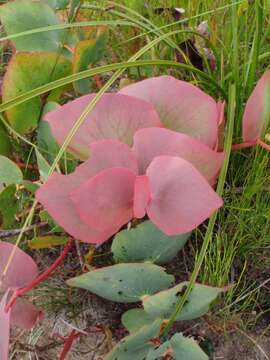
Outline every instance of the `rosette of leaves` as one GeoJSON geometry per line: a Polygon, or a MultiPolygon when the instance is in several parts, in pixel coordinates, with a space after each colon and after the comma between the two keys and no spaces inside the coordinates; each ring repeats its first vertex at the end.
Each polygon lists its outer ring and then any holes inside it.
{"type": "MultiPolygon", "coordinates": [[[[153,99],[141,99],[128,93],[128,89],[133,91],[134,84],[122,89],[120,93],[104,95],[71,140],[68,150],[76,157],[84,161],[73,174],[67,175],[54,174],[36,193],[37,198],[59,225],[76,238],[85,242],[101,244],[118,232],[120,228],[134,218],[142,218],[146,215],[164,233],[169,236],[178,235],[192,231],[222,205],[222,201],[212,188],[215,182],[224,159],[224,153],[215,151],[218,140],[218,126],[221,116],[220,105],[209,96],[193,85],[167,76],[163,76],[138,82],[138,86],[143,89],[140,94],[153,94],[153,99]],[[161,86],[167,96],[163,97],[163,92],[156,92],[161,86]],[[166,115],[171,107],[174,111],[166,115]],[[181,93],[185,95],[180,102],[181,93]]],[[[90,94],[70,102],[46,114],[44,118],[49,124],[53,135],[60,146],[85,107],[96,95],[90,94]]]]}
{"type": "MultiPolygon", "coordinates": [[[[120,341],[105,359],[110,360],[116,359],[123,360],[131,358],[141,360],[145,359],[152,360],[158,359],[166,355],[173,359],[200,360],[208,359],[208,357],[202,350],[194,339],[188,337],[184,337],[181,333],[176,333],[169,339],[162,342],[160,336],[167,321],[175,307],[177,299],[182,296],[188,283],[181,283],[170,289],[162,291],[152,296],[146,296],[143,300],[143,308],[132,309],[123,314],[122,319],[122,323],[131,334],[120,341]]],[[[207,312],[211,303],[225,289],[215,288],[199,284],[195,284],[193,289],[182,311],[178,316],[176,320],[191,320],[203,315],[207,312]]]]}

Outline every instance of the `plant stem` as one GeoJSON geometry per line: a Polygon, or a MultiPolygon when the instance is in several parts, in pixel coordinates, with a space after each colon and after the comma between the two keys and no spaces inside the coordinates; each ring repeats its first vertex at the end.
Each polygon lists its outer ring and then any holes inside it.
{"type": "Polygon", "coordinates": [[[74,330],[72,330],[70,334],[65,341],[63,349],[60,355],[59,360],[64,360],[66,357],[71,348],[73,343],[78,337],[82,335],[82,333],[79,333],[74,330]]]}
{"type": "Polygon", "coordinates": [[[8,312],[12,307],[15,303],[18,298],[26,293],[30,291],[35,287],[48,278],[51,273],[58,267],[65,258],[69,251],[73,245],[74,241],[71,237],[70,239],[66,245],[65,245],[64,249],[60,255],[52,265],[35,279],[26,286],[22,288],[18,289],[15,290],[12,295],[8,303],[5,308],[5,311],[8,312]]]}
{"type": "MultiPolygon", "coordinates": [[[[21,233],[22,229],[11,229],[9,230],[0,230],[0,239],[11,237],[13,237],[21,233]]],[[[48,225],[48,223],[46,222],[39,222],[41,223],[34,224],[29,226],[24,229],[24,232],[30,231],[35,229],[38,228],[44,227],[48,225]]]]}
{"type": "Polygon", "coordinates": [[[265,143],[266,142],[261,141],[263,140],[258,139],[257,142],[257,144],[261,146],[263,148],[270,152],[270,145],[265,143]]]}
{"type": "Polygon", "coordinates": [[[236,150],[248,148],[253,147],[257,145],[257,142],[242,142],[244,143],[237,144],[233,144],[232,146],[232,150],[236,150]]]}

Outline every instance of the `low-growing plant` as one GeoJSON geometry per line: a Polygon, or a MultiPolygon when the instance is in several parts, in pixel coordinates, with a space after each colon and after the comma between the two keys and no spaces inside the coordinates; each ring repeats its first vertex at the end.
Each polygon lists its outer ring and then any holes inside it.
{"type": "MultiPolygon", "coordinates": [[[[75,94],[87,94],[61,105],[63,89],[51,92],[46,103],[42,97],[33,98],[8,110],[5,115],[10,125],[18,133],[26,133],[38,126],[38,144],[35,148],[41,183],[30,189],[53,221],[72,237],[69,241],[64,237],[46,237],[48,246],[66,244],[58,259],[39,276],[36,263],[18,247],[7,242],[0,242],[0,292],[0,343],[1,359],[8,360],[10,325],[30,330],[43,316],[43,312],[21,297],[47,278],[64,259],[75,240],[98,246],[112,239],[111,249],[115,264],[96,269],[67,280],[69,286],[88,290],[104,299],[121,303],[141,303],[139,307],[126,311],[122,316],[122,323],[129,333],[106,355],[105,360],[152,360],[160,358],[198,360],[208,358],[194,339],[169,331],[174,322],[195,319],[207,313],[211,304],[227,288],[217,288],[188,281],[175,284],[175,279],[162,265],[169,263],[184,246],[192,231],[209,219],[224,203],[215,190],[215,185],[227,155],[223,150],[223,134],[225,123],[224,102],[215,100],[196,86],[170,76],[157,76],[133,83],[116,92],[105,93],[88,115],[68,144],[68,159],[75,159],[69,169],[66,162],[46,180],[59,145],[63,145],[81,114],[95,97],[91,80],[82,79],[73,83],[75,94]],[[181,298],[184,302],[181,311],[176,311],[181,298]],[[184,295],[191,284],[190,293],[185,301],[184,295]]],[[[98,28],[95,39],[89,38],[87,30],[78,32],[58,30],[21,36],[12,40],[16,50],[8,65],[3,84],[3,99],[6,103],[20,94],[70,74],[85,70],[103,57],[106,44],[106,34],[98,28]]],[[[270,108],[269,103],[270,79],[268,70],[260,80],[247,101],[243,117],[242,135],[244,143],[232,145],[234,150],[259,145],[268,150],[270,108]]],[[[64,6],[62,1],[43,1],[16,0],[0,7],[0,18],[8,35],[49,25],[56,26],[61,24],[53,9],[64,6]]],[[[4,140],[0,148],[0,195],[12,187],[12,197],[16,191],[14,184],[23,184],[23,176],[17,165],[7,158],[10,146],[5,127],[0,127],[4,140]]],[[[42,248],[45,244],[37,237],[32,243],[32,248],[42,248]]],[[[76,0],[70,10],[78,6],[76,0]]]]}
{"type": "MultiPolygon", "coordinates": [[[[162,76],[130,85],[115,94],[105,94],[70,143],[68,150],[80,160],[84,161],[73,173],[66,175],[55,173],[36,191],[36,197],[56,222],[76,239],[89,243],[100,244],[114,236],[112,247],[114,258],[118,264],[98,269],[68,280],[68,285],[86,289],[109,300],[128,303],[142,301],[143,308],[133,309],[123,314],[122,322],[131,334],[124,339],[107,355],[106,359],[154,359],[167,353],[173,358],[202,359],[208,358],[192,339],[186,338],[180,333],[170,338],[162,338],[163,330],[174,311],[177,301],[188,285],[188,281],[174,286],[174,277],[165,273],[165,269],[155,264],[165,263],[171,260],[184,245],[190,233],[222,205],[222,201],[213,188],[224,159],[225,153],[216,150],[220,139],[219,125],[223,120],[222,106],[193,85],[170,77],[162,76]],[[136,225],[132,220],[137,218],[142,220],[136,225]],[[131,228],[120,230],[130,222],[131,228]],[[140,93],[141,100],[135,95],[140,93]]],[[[57,142],[61,144],[80,113],[93,95],[87,95],[70,102],[46,114],[45,119],[49,124],[57,142]]],[[[224,289],[195,284],[182,310],[176,317],[176,321],[193,319],[206,314],[211,303],[224,289]]],[[[258,84],[247,103],[243,121],[243,138],[255,144],[267,127],[266,120],[267,106],[259,109],[260,116],[255,121],[249,109],[254,98],[259,102],[263,96],[261,87],[267,90],[269,83],[265,84],[266,74],[258,84]],[[256,127],[256,135],[249,139],[250,132],[256,127]]],[[[12,292],[23,285],[7,285],[1,303],[1,315],[4,322],[2,348],[7,349],[10,316],[18,304],[18,293],[12,296],[12,292]],[[9,292],[13,300],[8,304],[9,292]]],[[[13,257],[12,264],[19,266],[31,261],[20,249],[15,251],[20,258],[17,263],[13,257]]],[[[8,254],[1,258],[2,270],[8,254]]],[[[2,242],[1,247],[8,246],[9,252],[12,245],[2,242]]],[[[12,274],[13,268],[9,267],[9,272],[4,275],[12,274]]],[[[22,269],[22,275],[29,273],[22,269]]]]}

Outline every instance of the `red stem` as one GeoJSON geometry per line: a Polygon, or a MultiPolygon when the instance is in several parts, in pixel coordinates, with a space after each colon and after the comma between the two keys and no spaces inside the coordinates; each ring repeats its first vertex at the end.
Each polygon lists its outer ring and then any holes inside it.
{"type": "Polygon", "coordinates": [[[247,148],[253,147],[257,145],[258,145],[270,152],[270,145],[267,144],[260,139],[256,139],[258,140],[255,142],[245,142],[240,144],[236,144],[232,145],[232,150],[237,150],[247,148]]]}
{"type": "Polygon", "coordinates": [[[270,152],[270,145],[263,142],[262,140],[258,139],[257,141],[258,145],[259,145],[263,148],[270,152]]]}
{"type": "Polygon", "coordinates": [[[35,279],[26,286],[22,288],[18,289],[15,290],[5,308],[5,311],[8,312],[12,307],[18,298],[26,293],[30,291],[39,284],[48,278],[51,273],[58,267],[65,258],[67,254],[73,245],[74,241],[72,237],[65,246],[63,251],[51,266],[46,270],[42,273],[35,279]]]}
{"type": "MultiPolygon", "coordinates": [[[[64,346],[59,358],[59,360],[64,360],[66,357],[72,346],[74,341],[79,337],[82,336],[86,336],[87,334],[82,333],[84,332],[77,332],[76,330],[72,330],[70,334],[65,340],[64,346]]],[[[102,325],[96,325],[93,330],[90,330],[86,331],[90,334],[91,333],[104,332],[104,329],[102,325]]]]}
{"type": "Polygon", "coordinates": [[[74,341],[75,340],[80,336],[83,334],[78,332],[77,332],[74,330],[72,330],[70,334],[65,341],[63,349],[60,355],[59,360],[64,360],[66,357],[71,348],[74,341]]]}
{"type": "Polygon", "coordinates": [[[237,150],[247,148],[249,148],[257,145],[257,142],[246,142],[238,144],[233,144],[232,146],[232,150],[237,150]]]}
{"type": "Polygon", "coordinates": [[[101,77],[97,75],[93,76],[93,77],[96,83],[97,88],[100,90],[103,86],[101,79],[101,77]]]}

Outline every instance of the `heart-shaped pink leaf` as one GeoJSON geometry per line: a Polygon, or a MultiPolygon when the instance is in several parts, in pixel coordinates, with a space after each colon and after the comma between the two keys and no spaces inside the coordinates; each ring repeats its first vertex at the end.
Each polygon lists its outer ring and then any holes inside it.
{"type": "Polygon", "coordinates": [[[244,142],[255,142],[259,139],[262,134],[266,129],[269,123],[270,115],[270,69],[264,73],[264,74],[260,79],[257,84],[249,98],[246,104],[245,111],[243,117],[243,138],[244,142]]]}
{"type": "MultiPolygon", "coordinates": [[[[142,100],[119,94],[104,94],[93,110],[89,114],[72,139],[68,148],[74,155],[83,160],[89,158],[89,146],[92,142],[103,139],[109,139],[118,140],[129,145],[132,144],[134,134],[138,129],[148,127],[162,126],[159,118],[155,110],[152,105],[142,100]]],[[[53,135],[61,146],[67,135],[90,101],[94,98],[95,94],[91,94],[76,99],[53,111],[46,114],[45,118],[49,123],[51,127],[53,135]]]]}
{"type": "Polygon", "coordinates": [[[2,298],[0,302],[0,350],[1,360],[8,360],[9,347],[10,329],[10,310],[9,312],[5,312],[5,308],[9,291],[7,291],[2,298]]]}
{"type": "Polygon", "coordinates": [[[36,196],[38,200],[46,209],[56,222],[66,230],[70,234],[74,237],[85,242],[94,243],[101,243],[105,241],[115,233],[118,229],[109,229],[109,231],[98,231],[97,229],[90,227],[82,221],[69,195],[81,186],[85,182],[106,168],[117,167],[117,166],[129,168],[132,172],[137,173],[137,162],[129,147],[125,144],[110,140],[103,140],[91,144],[90,151],[91,157],[81,165],[76,168],[75,172],[69,175],[61,175],[56,173],[37,191],[36,196]]]}
{"type": "Polygon", "coordinates": [[[179,133],[163,128],[149,128],[137,131],[134,137],[134,141],[133,150],[138,161],[140,174],[145,174],[147,168],[151,162],[156,156],[165,155],[176,156],[184,159],[192,163],[211,184],[214,184],[224,159],[224,152],[217,152],[200,142],[185,134],[179,133]]]}
{"type": "Polygon", "coordinates": [[[192,164],[181,158],[168,156],[161,156],[155,158],[148,168],[146,173],[149,178],[149,184],[151,195],[151,200],[147,207],[147,213],[150,219],[167,235],[175,235],[185,233],[194,229],[204,221],[217,209],[223,205],[222,200],[214,191],[205,179],[192,164]]]}
{"type": "Polygon", "coordinates": [[[14,325],[19,327],[23,329],[30,330],[38,321],[43,319],[44,315],[43,311],[35,306],[29,302],[19,298],[20,299],[17,299],[11,310],[11,325],[14,325]]]}
{"type": "Polygon", "coordinates": [[[120,92],[122,94],[133,96],[147,101],[151,103],[157,111],[164,126],[175,131],[187,134],[208,145],[209,147],[214,148],[217,142],[218,127],[219,109],[214,99],[195,86],[187,82],[178,80],[170,76],[160,76],[141,81],[123,88],[120,92]]]}
{"type": "Polygon", "coordinates": [[[38,269],[36,264],[32,258],[20,249],[11,244],[7,242],[0,241],[0,278],[5,288],[19,288],[24,286],[30,282],[37,277],[38,273],[38,269]],[[9,257],[11,253],[15,249],[14,256],[8,268],[6,275],[2,277],[3,272],[7,263],[9,257]]]}
{"type": "Polygon", "coordinates": [[[117,230],[133,218],[133,207],[134,187],[136,175],[134,172],[126,168],[117,167],[104,170],[84,183],[76,190],[71,194],[71,198],[83,222],[94,228],[102,231],[117,230]]]}

